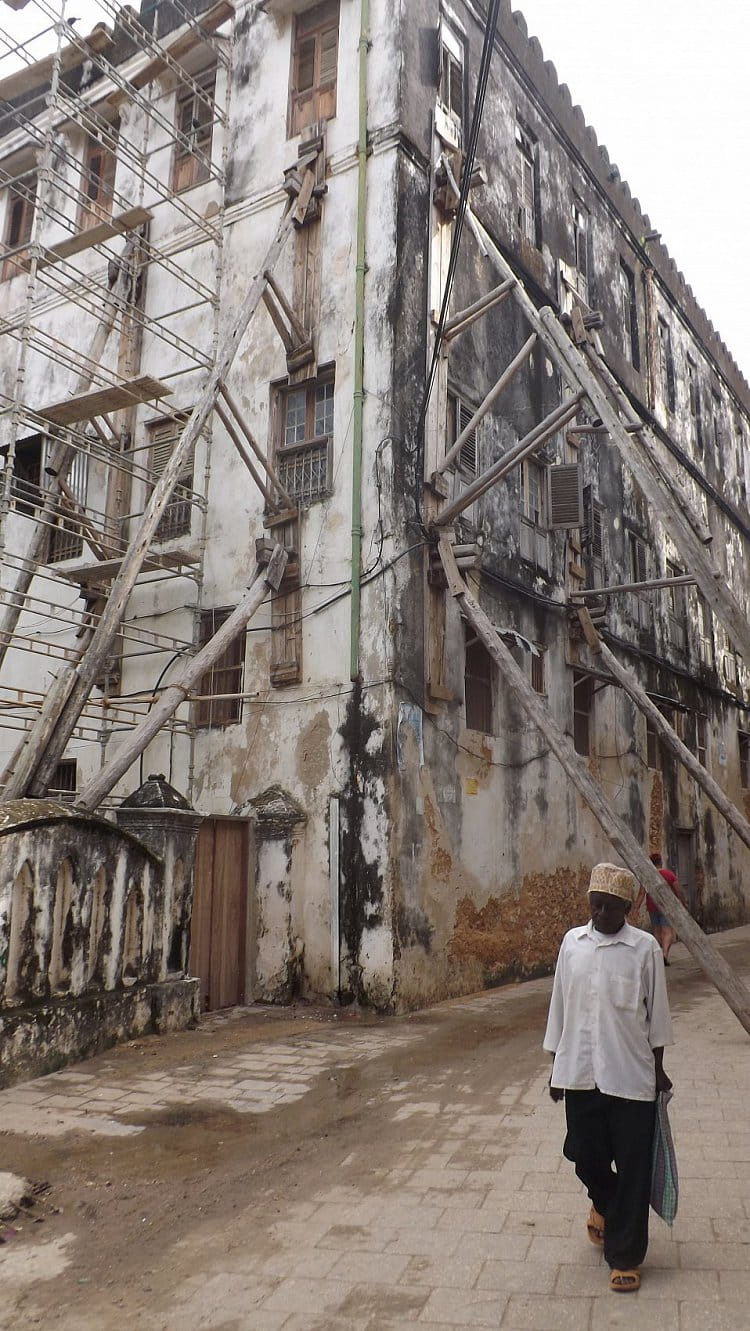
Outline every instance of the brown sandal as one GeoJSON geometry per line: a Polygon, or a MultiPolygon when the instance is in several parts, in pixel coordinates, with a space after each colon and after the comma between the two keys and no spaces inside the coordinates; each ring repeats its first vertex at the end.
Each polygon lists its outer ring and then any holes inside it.
{"type": "Polygon", "coordinates": [[[640,1272],[636,1269],[624,1270],[612,1269],[610,1275],[610,1289],[615,1292],[635,1292],[640,1288],[641,1282],[640,1272]]]}
{"type": "Polygon", "coordinates": [[[588,1237],[593,1244],[599,1247],[604,1247],[604,1231],[605,1221],[603,1216],[592,1206],[589,1215],[586,1226],[588,1237]]]}

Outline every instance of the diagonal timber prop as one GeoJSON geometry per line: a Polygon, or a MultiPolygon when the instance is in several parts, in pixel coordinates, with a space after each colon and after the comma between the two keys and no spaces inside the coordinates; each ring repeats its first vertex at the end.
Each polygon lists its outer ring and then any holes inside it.
{"type": "Polygon", "coordinates": [[[183,667],[176,680],[169,685],[151,710],[121,745],[115,754],[82,789],[76,801],[76,807],[90,812],[95,809],[144,750],[165,723],[188,697],[193,688],[260,608],[270,590],[278,591],[288,559],[288,552],[276,543],[266,569],[258,566],[250,585],[234,610],[211,639],[183,667]]]}
{"type": "Polygon", "coordinates": [[[588,806],[622,860],[672,921],[681,939],[733,1012],[745,1030],[750,1034],[750,993],[672,892],[630,830],[618,816],[592,777],[586,764],[560,729],[548,708],[526,679],[460,575],[449,541],[443,537],[437,544],[450,590],[457,600],[464,616],[472,626],[501,672],[509,694],[524,710],[545,738],[566,773],[588,806]]]}
{"type": "Polygon", "coordinates": [[[624,667],[600,637],[587,610],[579,609],[578,614],[589,649],[606,667],[640,711],[644,714],[670,750],[683,765],[746,846],[750,849],[750,823],[729,799],[707,770],[681,740],[667,720],[640,685],[631,671],[624,667]]]}
{"type": "MultiPolygon", "coordinates": [[[[727,584],[726,575],[712,558],[694,518],[688,516],[674,493],[682,482],[675,467],[671,484],[661,470],[670,464],[661,455],[651,431],[629,406],[623,421],[623,404],[609,373],[605,374],[593,351],[589,362],[573,344],[552,308],[537,309],[521,282],[517,281],[509,293],[523,313],[530,328],[539,335],[550,358],[573,393],[584,392],[605,427],[644,496],[665,525],[687,568],[694,575],[698,586],[740,653],[750,661],[750,624],[741,604],[727,584]]],[[[497,246],[471,209],[466,209],[466,220],[481,247],[489,256],[503,279],[517,276],[497,246]]]]}

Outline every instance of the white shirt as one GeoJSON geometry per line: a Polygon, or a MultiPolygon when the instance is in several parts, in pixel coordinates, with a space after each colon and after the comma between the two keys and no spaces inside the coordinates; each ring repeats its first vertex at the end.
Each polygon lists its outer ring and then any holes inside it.
{"type": "Polygon", "coordinates": [[[662,953],[654,937],[626,923],[614,936],[597,932],[591,922],[566,932],[559,952],[543,1048],[555,1054],[551,1086],[571,1090],[597,1089],[606,1094],[644,1102],[655,1098],[655,1069],[652,1049],[673,1044],[673,1039],[662,953]]]}

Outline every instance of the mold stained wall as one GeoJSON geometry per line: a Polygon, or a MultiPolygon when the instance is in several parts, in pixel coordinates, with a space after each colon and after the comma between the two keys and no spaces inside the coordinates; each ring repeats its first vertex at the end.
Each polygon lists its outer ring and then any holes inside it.
{"type": "MultiPolygon", "coordinates": [[[[733,503],[739,521],[747,524],[748,388],[661,246],[641,244],[650,228],[549,65],[505,8],[489,86],[478,150],[489,184],[473,193],[473,209],[507,255],[521,267],[537,302],[561,306],[561,262],[574,268],[573,203],[586,212],[589,304],[604,314],[603,342],[610,365],[642,410],[677,441],[698,473],[733,503]],[[518,227],[517,123],[535,143],[536,243],[531,246],[518,227]],[[720,400],[719,434],[706,414],[703,449],[698,449],[687,388],[687,356],[697,363],[703,401],[711,409],[720,400]],[[621,261],[634,273],[638,353],[623,331],[621,261]],[[669,407],[665,368],[658,359],[658,316],[669,325],[675,372],[675,408],[669,407]]],[[[448,596],[443,681],[455,696],[424,713],[423,762],[414,743],[394,776],[401,797],[394,821],[394,857],[400,870],[394,924],[397,953],[397,1002],[405,1006],[552,965],[563,930],[586,917],[583,893],[591,864],[612,852],[591,815],[568,785],[540,735],[502,696],[502,682],[495,681],[492,736],[465,729],[463,626],[448,596]]],[[[618,689],[595,683],[589,766],[614,806],[648,850],[662,850],[667,862],[684,869],[694,909],[706,928],[728,927],[747,918],[746,854],[689,777],[664,751],[650,768],[645,721],[618,689]]],[[[645,616],[636,597],[611,598],[606,622],[622,658],[647,689],[684,707],[677,724],[693,750],[705,717],[709,769],[742,808],[737,731],[746,727],[747,680],[740,665],[737,686],[727,687],[720,659],[721,632],[715,619],[703,644],[697,592],[684,593],[683,630],[675,627],[667,593],[651,593],[645,616]]],[[[568,567],[586,557],[577,532],[549,532],[547,558],[536,566],[521,556],[518,469],[470,509],[471,524],[485,544],[479,597],[494,623],[520,632],[542,649],[549,708],[569,735],[573,729],[573,670],[581,649],[570,636],[564,602],[573,581],[568,567]]],[[[598,585],[631,581],[631,533],[647,545],[647,577],[667,576],[666,560],[681,564],[663,525],[650,513],[608,440],[583,442],[577,454],[559,434],[544,446],[551,462],[581,461],[584,483],[601,508],[603,550],[597,574],[598,585]]],[[[410,4],[404,30],[405,63],[412,72],[402,102],[405,130],[421,160],[431,156],[430,123],[437,83],[437,25],[441,15],[465,43],[473,95],[482,31],[472,4],[410,4]]],[[[454,340],[443,383],[476,406],[528,335],[510,301],[454,340]]],[[[560,401],[561,383],[539,349],[478,431],[479,469],[484,469],[560,401]]],[[[424,293],[429,264],[416,236],[440,232],[423,174],[411,166],[402,168],[400,214],[414,225],[399,227],[400,269],[422,277],[421,309],[436,303],[424,293]]],[[[690,477],[685,482],[696,511],[709,516],[717,551],[738,594],[747,596],[747,555],[705,485],[690,477]]],[[[425,573],[414,560],[414,600],[397,636],[400,669],[428,672],[418,620],[429,621],[429,596],[420,595],[425,573]]],[[[452,309],[464,308],[499,280],[465,230],[452,309]]],[[[407,418],[414,385],[407,372],[394,383],[407,418]]]]}
{"type": "MultiPolygon", "coordinates": [[[[277,689],[270,686],[270,616],[264,609],[247,637],[241,722],[197,733],[192,754],[186,737],[157,736],[143,762],[164,770],[203,814],[247,813],[252,799],[277,782],[302,804],[308,817],[293,875],[302,899],[294,911],[304,937],[304,992],[331,993],[328,812],[331,793],[342,799],[342,991],[386,1007],[391,994],[390,889],[386,839],[388,794],[381,769],[390,744],[389,619],[405,578],[401,568],[363,588],[360,686],[355,693],[349,678],[349,606],[356,240],[359,6],[341,4],[336,116],[327,124],[327,189],[320,226],[320,301],[313,331],[318,364],[336,366],[332,495],[303,512],[300,528],[303,626],[302,672],[299,684],[277,689]],[[345,594],[328,608],[319,608],[338,590],[345,594]]],[[[390,0],[372,2],[368,122],[372,150],[368,159],[364,446],[362,511],[364,567],[387,560],[402,546],[388,507],[394,487],[394,409],[390,399],[397,178],[396,129],[399,80],[399,6],[390,0]]],[[[281,174],[296,161],[299,142],[286,134],[292,18],[277,19],[250,5],[238,21],[227,145],[227,204],[220,325],[226,331],[269,245],[286,204],[281,174]]],[[[205,541],[202,608],[234,606],[255,567],[255,538],[263,534],[263,501],[218,420],[195,448],[194,488],[207,494],[207,515],[194,508],[191,532],[173,543],[197,555],[205,541]]],[[[288,374],[283,347],[263,307],[250,327],[230,374],[230,386],[256,439],[271,446],[271,386],[288,374]]],[[[148,461],[148,423],[162,413],[191,408],[204,376],[181,351],[146,331],[137,372],[169,377],[174,391],[160,408],[139,407],[133,443],[137,460],[148,461]]],[[[144,580],[131,597],[129,613],[143,625],[191,642],[198,589],[192,580],[176,579],[144,580]]],[[[150,238],[188,272],[214,288],[216,251],[176,206],[156,205],[150,238]]],[[[153,688],[162,672],[168,682],[170,652],[144,656],[137,644],[125,645],[122,692],[153,688]]],[[[151,265],[143,298],[153,318],[186,304],[185,289],[164,267],[151,265]]],[[[73,345],[85,346],[95,327],[74,304],[50,302],[49,328],[73,345]]],[[[27,396],[37,402],[71,391],[71,373],[31,357],[27,396]]],[[[214,334],[210,308],[205,305],[166,322],[208,355],[214,334]]],[[[162,180],[169,179],[172,151],[166,132],[151,124],[149,169],[162,180]]],[[[209,180],[181,196],[196,214],[215,215],[219,188],[209,180]]],[[[140,186],[125,160],[118,164],[117,186],[135,203],[152,203],[148,182],[140,186]]],[[[174,117],[176,89],[168,71],[153,86],[163,117],[174,117]]],[[[98,746],[73,743],[83,782],[101,761],[98,746]]],[[[289,296],[294,291],[294,237],[274,274],[289,296]]],[[[128,504],[137,513],[146,499],[145,482],[135,476],[128,504]]],[[[0,290],[0,300],[23,299],[23,277],[0,290]]],[[[97,476],[89,491],[91,507],[103,507],[104,478],[97,476]]],[[[28,679],[28,662],[19,653],[14,660],[15,680],[28,679]]],[[[139,781],[136,765],[114,793],[124,795],[139,781]]],[[[136,110],[125,131],[137,141],[143,126],[136,110]]],[[[212,156],[221,159],[223,130],[215,125],[212,156]]],[[[107,366],[115,369],[116,341],[107,349],[107,366]]],[[[227,104],[220,70],[216,102],[227,104]]],[[[102,263],[94,252],[82,264],[102,263]]]]}

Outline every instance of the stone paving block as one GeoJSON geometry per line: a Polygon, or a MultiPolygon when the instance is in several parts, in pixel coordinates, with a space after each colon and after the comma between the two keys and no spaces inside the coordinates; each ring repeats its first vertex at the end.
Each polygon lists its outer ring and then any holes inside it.
{"type": "Polygon", "coordinates": [[[538,1294],[551,1294],[554,1290],[559,1268],[551,1263],[547,1265],[513,1260],[486,1260],[477,1281],[477,1289],[497,1290],[508,1295],[517,1293],[538,1294]]]}
{"type": "Polygon", "coordinates": [[[290,1278],[281,1281],[266,1299],[263,1308],[274,1310],[283,1310],[289,1313],[304,1313],[309,1318],[329,1310],[337,1311],[352,1288],[348,1282],[325,1279],[299,1278],[290,1278]]]}
{"type": "Polygon", "coordinates": [[[399,1284],[411,1260],[408,1256],[399,1255],[394,1253],[375,1253],[360,1251],[342,1253],[337,1259],[330,1273],[332,1277],[358,1285],[370,1283],[388,1285],[399,1284]]]}
{"type": "MultiPolygon", "coordinates": [[[[749,1255],[748,1268],[744,1270],[722,1271],[718,1273],[719,1287],[722,1298],[732,1301],[744,1300],[750,1309],[750,1253],[749,1255]]],[[[700,1274],[705,1277],[708,1273],[704,1271],[700,1274]]],[[[747,1322],[750,1326],[750,1314],[747,1322]]]]}
{"type": "Polygon", "coordinates": [[[573,1217],[568,1214],[550,1212],[527,1214],[522,1206],[517,1210],[511,1210],[502,1233],[521,1234],[529,1236],[568,1237],[577,1230],[579,1222],[577,1217],[573,1217]]]}
{"type": "Polygon", "coordinates": [[[420,1286],[460,1289],[469,1289],[474,1287],[483,1265],[482,1258],[471,1258],[456,1254],[452,1256],[438,1259],[422,1256],[411,1257],[403,1277],[404,1283],[420,1286]]]}
{"type": "Polygon", "coordinates": [[[508,1234],[504,1230],[500,1233],[479,1232],[460,1235],[458,1251],[469,1256],[480,1256],[493,1259],[510,1260],[523,1260],[527,1255],[532,1239],[527,1235],[508,1234]]]}
{"type": "Polygon", "coordinates": [[[350,1316],[357,1317],[367,1314],[374,1318],[403,1319],[414,1325],[429,1296],[429,1290],[422,1287],[402,1284],[397,1286],[369,1282],[356,1285],[348,1294],[336,1311],[340,1317],[350,1316]]]}
{"type": "Polygon", "coordinates": [[[679,1331],[747,1331],[750,1324],[747,1302],[709,1301],[681,1301],[680,1310],[679,1331]]]}
{"type": "Polygon", "coordinates": [[[437,1324],[442,1327],[456,1328],[465,1326],[498,1327],[507,1305],[507,1298],[494,1292],[471,1290],[456,1290],[441,1288],[432,1291],[415,1326],[422,1326],[424,1322],[437,1324]]]}
{"type": "MultiPolygon", "coordinates": [[[[453,1192],[448,1192],[435,1189],[430,1189],[424,1194],[423,1205],[431,1210],[439,1209],[443,1212],[448,1211],[479,1209],[485,1200],[486,1194],[482,1191],[471,1192],[460,1190],[453,1192]]],[[[420,1204],[420,1214],[422,1208],[420,1204]]]]}
{"type": "Polygon", "coordinates": [[[547,1264],[567,1264],[587,1266],[595,1266],[603,1261],[601,1251],[589,1242],[582,1231],[580,1240],[540,1236],[531,1239],[527,1259],[533,1263],[539,1262],[547,1264]]]}
{"type": "MultiPolygon", "coordinates": [[[[370,1227],[340,1224],[332,1226],[317,1240],[316,1246],[322,1249],[335,1249],[340,1252],[344,1248],[376,1253],[383,1252],[388,1244],[392,1244],[397,1236],[392,1229],[380,1229],[376,1222],[370,1227]]],[[[397,1247],[393,1250],[409,1255],[408,1251],[401,1247],[397,1247]]],[[[307,1239],[301,1238],[300,1242],[310,1242],[309,1234],[307,1239]]]]}
{"type": "Polygon", "coordinates": [[[317,1248],[309,1249],[298,1248],[284,1252],[278,1252],[261,1263],[259,1270],[262,1276],[285,1278],[296,1278],[309,1277],[319,1279],[326,1277],[334,1266],[340,1259],[336,1251],[317,1248]]]}
{"type": "Polygon", "coordinates": [[[642,1290],[636,1294],[618,1295],[608,1291],[602,1296],[593,1300],[591,1325],[592,1331],[660,1331],[677,1331],[680,1326],[678,1299],[644,1300],[642,1290]]]}
{"type": "Polygon", "coordinates": [[[592,1300],[582,1297],[566,1299],[555,1296],[533,1295],[510,1295],[502,1326],[510,1331],[589,1331],[592,1300]]]}
{"type": "Polygon", "coordinates": [[[456,1230],[449,1231],[436,1229],[422,1232],[415,1230],[402,1230],[390,1239],[386,1246],[386,1251],[399,1253],[408,1256],[450,1256],[457,1251],[461,1237],[456,1230]]]}
{"type": "Polygon", "coordinates": [[[446,1209],[438,1222],[437,1228],[444,1229],[457,1230],[462,1233],[479,1233],[483,1232],[499,1234],[503,1229],[509,1213],[507,1208],[497,1208],[486,1206],[482,1206],[472,1209],[446,1209]]]}
{"type": "MultiPolygon", "coordinates": [[[[738,1243],[709,1244],[688,1242],[680,1245],[680,1265],[685,1269],[726,1270],[747,1271],[750,1253],[746,1245],[738,1243]]],[[[750,1326],[750,1312],[747,1318],[750,1326]]]]}

